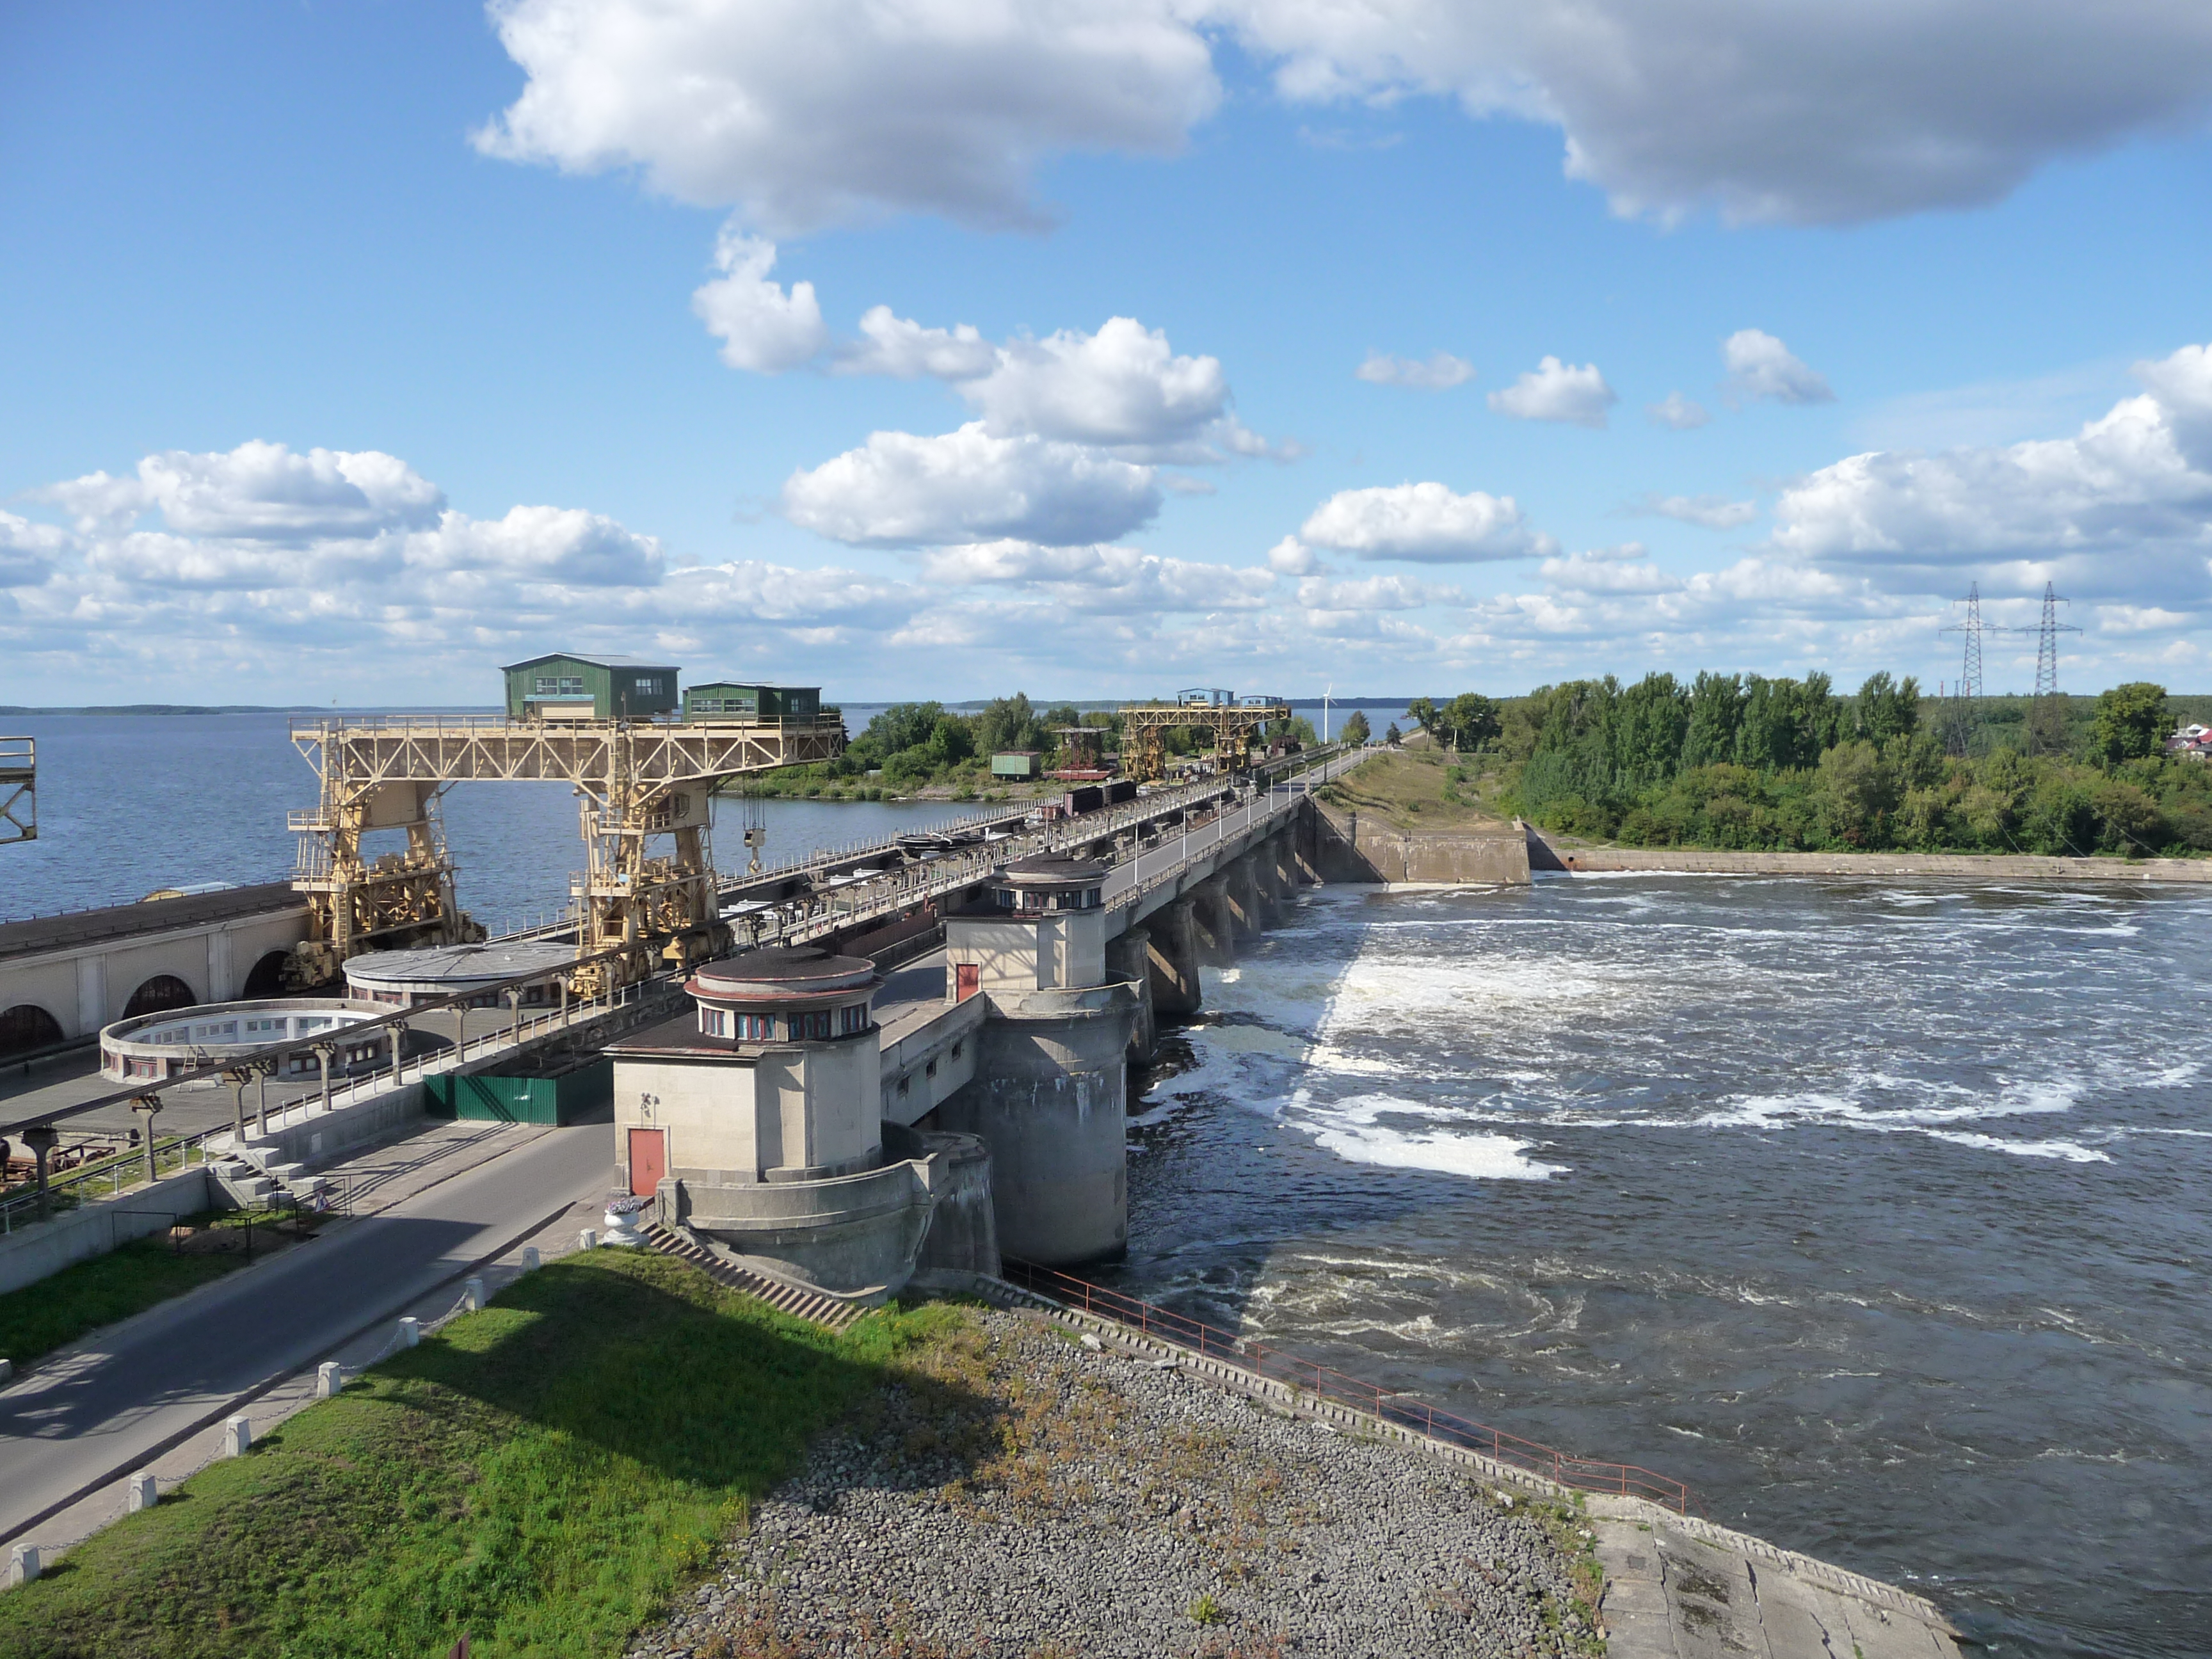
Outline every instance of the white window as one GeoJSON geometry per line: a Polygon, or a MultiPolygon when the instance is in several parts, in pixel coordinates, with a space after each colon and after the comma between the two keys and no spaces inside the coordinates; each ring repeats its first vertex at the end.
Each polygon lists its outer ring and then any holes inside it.
{"type": "Polygon", "coordinates": [[[540,696],[580,696],[585,695],[584,681],[580,676],[553,676],[541,675],[535,678],[533,695],[540,696]]]}
{"type": "Polygon", "coordinates": [[[635,690],[651,693],[658,688],[654,677],[646,676],[638,676],[635,681],[635,690]]]}

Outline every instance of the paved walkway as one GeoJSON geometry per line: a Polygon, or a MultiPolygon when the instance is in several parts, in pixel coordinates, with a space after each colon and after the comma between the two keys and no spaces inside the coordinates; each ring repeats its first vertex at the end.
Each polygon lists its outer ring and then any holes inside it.
{"type": "Polygon", "coordinates": [[[1665,1523],[1602,1517],[1592,1522],[1607,1581],[1601,1604],[1608,1659],[1959,1659],[1958,1646],[1934,1608],[1916,1596],[1769,1546],[1738,1547],[1717,1528],[1717,1539],[1665,1523]]]}
{"type": "Polygon", "coordinates": [[[370,1152],[335,1169],[350,1188],[356,1213],[314,1239],[91,1336],[45,1361],[0,1395],[0,1543],[39,1539],[40,1525],[191,1440],[274,1384],[385,1329],[402,1311],[452,1292],[464,1273],[512,1253],[539,1233],[566,1223],[576,1205],[597,1207],[614,1185],[611,1133],[603,1122],[562,1129],[455,1122],[370,1152]]]}

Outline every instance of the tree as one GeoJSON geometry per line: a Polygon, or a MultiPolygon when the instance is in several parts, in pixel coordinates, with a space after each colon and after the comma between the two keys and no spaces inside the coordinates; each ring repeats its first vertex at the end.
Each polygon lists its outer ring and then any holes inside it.
{"type": "Polygon", "coordinates": [[[1442,742],[1439,710],[1432,699],[1424,696],[1410,700],[1407,709],[1408,717],[1434,741],[1442,742]]]}
{"type": "Polygon", "coordinates": [[[1909,676],[1899,683],[1885,671],[1869,676],[1857,694],[1855,711],[1856,736],[1880,745],[1896,737],[1911,735],[1917,728],[1919,691],[1916,678],[1909,676]]]}
{"type": "Polygon", "coordinates": [[[1042,750],[1044,728],[1025,694],[1017,693],[1013,697],[993,699],[975,719],[975,747],[984,753],[1042,750]]]}
{"type": "Polygon", "coordinates": [[[1385,735],[1385,743],[1393,747],[1398,747],[1401,742],[1401,735],[1399,726],[1394,722],[1388,726],[1385,735]]]}
{"type": "Polygon", "coordinates": [[[1438,715],[1455,750],[1464,750],[1480,747],[1497,738],[1503,727],[1497,702],[1486,696],[1470,692],[1457,696],[1438,715]]]}
{"type": "Polygon", "coordinates": [[[1341,741],[1348,746],[1363,746],[1369,740],[1370,734],[1370,724],[1364,712],[1355,709],[1346,717],[1340,729],[1341,741]]]}
{"type": "Polygon", "coordinates": [[[2093,745],[2095,753],[2109,763],[2161,754],[2164,742],[2172,726],[2164,687],[2147,682],[2124,684],[2101,693],[2095,704],[2093,745]]]}

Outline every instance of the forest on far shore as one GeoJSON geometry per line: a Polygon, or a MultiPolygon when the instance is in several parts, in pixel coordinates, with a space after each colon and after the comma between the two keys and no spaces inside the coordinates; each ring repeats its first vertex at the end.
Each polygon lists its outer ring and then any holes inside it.
{"type": "Polygon", "coordinates": [[[1414,699],[1413,720],[1461,757],[1456,779],[1547,830],[1641,846],[1754,850],[1863,849],[2073,854],[2182,855],[2212,851],[2212,762],[2166,751],[2180,716],[2163,686],[2131,682],[2089,698],[1939,700],[1923,697],[1915,680],[1877,672],[1852,694],[1838,694],[1825,674],[1792,679],[1705,672],[1686,684],[1664,672],[1625,685],[1614,678],[1572,681],[1504,701],[1468,693],[1445,702],[1414,699]]]}

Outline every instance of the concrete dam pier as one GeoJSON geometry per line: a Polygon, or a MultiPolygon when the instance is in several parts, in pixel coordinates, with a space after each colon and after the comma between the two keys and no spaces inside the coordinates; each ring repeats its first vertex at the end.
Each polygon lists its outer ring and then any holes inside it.
{"type": "Polygon", "coordinates": [[[901,972],[819,948],[755,951],[703,966],[685,983],[690,1011],[612,1045],[617,1154],[632,1194],[649,1200],[656,1224],[746,1268],[831,1297],[874,1304],[933,1273],[998,1273],[1002,1257],[1065,1268],[1118,1259],[1127,1249],[1126,1139],[1132,1068],[1150,1059],[1162,1025],[1200,1011],[1201,966],[1228,964],[1267,928],[1300,885],[1319,882],[1321,823],[1309,795],[1267,794],[1117,861],[1065,852],[1013,860],[950,902],[901,972]]]}

